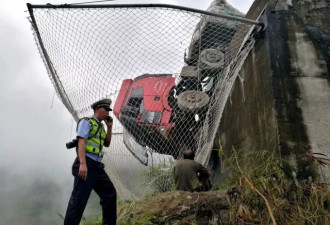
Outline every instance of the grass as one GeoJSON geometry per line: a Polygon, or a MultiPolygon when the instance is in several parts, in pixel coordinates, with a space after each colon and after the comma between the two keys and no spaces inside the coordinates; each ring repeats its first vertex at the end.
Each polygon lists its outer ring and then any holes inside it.
{"type": "MultiPolygon", "coordinates": [[[[288,168],[288,163],[284,161],[274,153],[264,150],[262,150],[252,155],[247,155],[233,150],[231,156],[225,160],[225,166],[230,169],[231,173],[226,181],[218,187],[230,187],[227,192],[228,193],[231,218],[232,224],[264,224],[317,225],[330,224],[330,198],[329,185],[322,182],[322,172],[320,177],[299,180],[293,179],[287,174],[294,174],[294,169],[285,172],[284,168],[288,168]]],[[[118,225],[147,225],[152,223],[157,215],[149,215],[147,211],[144,216],[138,220],[134,220],[133,216],[136,205],[135,201],[128,203],[118,203],[118,212],[124,207],[128,208],[130,213],[127,213],[119,220],[118,225]]],[[[157,167],[147,172],[151,179],[155,175],[157,179],[154,179],[156,186],[162,183],[162,179],[168,179],[168,170],[161,167],[157,167]],[[162,171],[166,175],[163,178],[162,171]]],[[[324,158],[309,156],[311,160],[311,166],[328,166],[327,162],[324,158]]],[[[102,225],[102,219],[100,215],[99,217],[82,221],[82,225],[102,225]]]]}
{"type": "MultiPolygon", "coordinates": [[[[239,190],[237,194],[241,200],[239,204],[231,206],[234,208],[232,216],[237,223],[254,224],[289,224],[293,225],[310,224],[330,224],[330,200],[329,184],[322,183],[320,178],[301,180],[294,180],[286,175],[294,171],[284,171],[283,166],[286,162],[275,155],[277,154],[264,150],[260,151],[251,155],[244,155],[233,150],[233,154],[226,162],[233,172],[230,180],[236,180],[238,184],[239,190]]],[[[317,164],[317,160],[311,163],[317,164]]]]}

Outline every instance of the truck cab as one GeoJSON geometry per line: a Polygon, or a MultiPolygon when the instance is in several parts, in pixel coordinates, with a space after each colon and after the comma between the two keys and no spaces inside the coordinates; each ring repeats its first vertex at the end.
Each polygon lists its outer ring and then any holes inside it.
{"type": "MultiPolygon", "coordinates": [[[[197,112],[195,108],[190,106],[196,104],[196,99],[200,104],[200,98],[197,99],[194,93],[190,93],[192,87],[187,87],[187,82],[183,84],[175,85],[175,78],[170,74],[145,74],[132,79],[127,79],[123,80],[120,90],[115,103],[113,111],[115,116],[123,126],[125,131],[134,139],[134,143],[137,143],[143,147],[147,147],[158,153],[171,155],[175,158],[179,157],[179,152],[187,147],[192,148],[191,143],[191,138],[187,138],[195,135],[195,127],[201,122],[195,118],[197,112]],[[178,104],[181,95],[188,93],[185,97],[191,101],[180,108],[178,104]]],[[[134,144],[127,144],[128,140],[124,140],[124,142],[131,152],[135,155],[140,155],[134,149],[134,144]]],[[[208,102],[208,96],[202,92],[203,97],[207,97],[203,104],[205,106],[208,102]]]]}

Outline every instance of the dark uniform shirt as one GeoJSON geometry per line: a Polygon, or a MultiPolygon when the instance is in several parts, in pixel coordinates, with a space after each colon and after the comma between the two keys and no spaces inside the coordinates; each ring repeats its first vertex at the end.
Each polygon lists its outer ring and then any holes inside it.
{"type": "Polygon", "coordinates": [[[199,185],[198,173],[201,176],[207,177],[208,175],[208,170],[203,166],[199,163],[193,160],[188,159],[184,159],[180,161],[179,161],[174,168],[174,172],[173,170],[174,176],[175,188],[176,190],[187,191],[193,191],[197,189],[199,185]]]}

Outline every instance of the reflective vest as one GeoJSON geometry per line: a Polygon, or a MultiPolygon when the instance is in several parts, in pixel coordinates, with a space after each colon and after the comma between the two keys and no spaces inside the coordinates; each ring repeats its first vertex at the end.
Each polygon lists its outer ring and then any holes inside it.
{"type": "Polygon", "coordinates": [[[106,133],[104,129],[103,125],[100,121],[100,123],[93,117],[89,117],[91,118],[87,118],[91,124],[92,128],[89,133],[89,136],[87,140],[86,141],[86,146],[85,144],[86,152],[88,152],[93,154],[97,154],[102,153],[102,151],[104,143],[106,137],[106,133]]]}

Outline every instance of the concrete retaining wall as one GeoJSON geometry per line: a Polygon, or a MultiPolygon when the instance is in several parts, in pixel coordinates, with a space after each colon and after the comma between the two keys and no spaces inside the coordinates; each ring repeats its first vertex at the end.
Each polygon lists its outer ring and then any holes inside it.
{"type": "MultiPolygon", "coordinates": [[[[256,0],[247,14],[248,18],[255,19],[268,2],[267,9],[261,19],[265,22],[267,26],[263,37],[259,39],[247,59],[235,84],[222,116],[219,132],[222,147],[226,155],[230,155],[232,148],[252,154],[262,149],[278,152],[289,163],[285,166],[288,171],[299,179],[317,178],[319,174],[323,178],[330,178],[330,167],[325,167],[321,170],[306,157],[306,153],[323,153],[330,157],[330,31],[330,7],[326,0],[317,1],[299,0],[282,0],[274,1],[256,0]]],[[[229,171],[216,158],[216,150],[211,163],[215,172],[214,182],[220,181],[228,175],[229,171]]],[[[215,149],[219,148],[216,141],[215,149]]]]}

